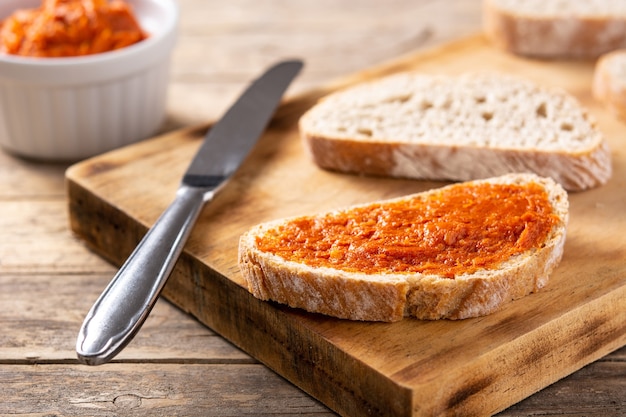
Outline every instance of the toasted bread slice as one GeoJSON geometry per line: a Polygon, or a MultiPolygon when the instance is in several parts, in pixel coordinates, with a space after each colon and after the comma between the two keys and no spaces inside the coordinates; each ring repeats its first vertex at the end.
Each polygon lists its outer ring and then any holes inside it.
{"type": "Polygon", "coordinates": [[[544,89],[528,81],[499,74],[466,74],[456,77],[438,76],[415,73],[402,73],[379,80],[358,85],[327,96],[301,117],[299,127],[305,146],[315,163],[325,169],[361,174],[422,179],[466,181],[519,172],[530,172],[553,178],[569,191],[578,191],[598,186],[607,182],[612,175],[611,156],[605,139],[586,110],[570,95],[560,90],[544,89]]]}
{"type": "Polygon", "coordinates": [[[557,182],[531,174],[509,174],[499,177],[456,184],[395,199],[355,206],[322,214],[277,220],[255,226],[240,237],[239,265],[250,292],[257,298],[276,301],[293,307],[346,319],[391,322],[410,316],[422,319],[463,319],[492,313],[509,301],[522,297],[543,287],[562,256],[568,218],[568,195],[557,182]]]}

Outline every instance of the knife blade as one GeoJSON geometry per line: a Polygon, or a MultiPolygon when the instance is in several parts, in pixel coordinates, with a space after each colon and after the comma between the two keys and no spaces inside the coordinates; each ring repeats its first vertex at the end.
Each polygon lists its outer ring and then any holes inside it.
{"type": "Polygon", "coordinates": [[[79,361],[88,365],[99,365],[110,361],[129,343],[144,323],[170,275],[196,220],[205,204],[212,200],[238,168],[262,134],[279,104],[284,93],[304,65],[300,60],[282,61],[270,68],[247,88],[239,98],[210,129],[182,179],[173,201],[149,230],[88,312],[80,329],[76,343],[76,350],[79,361]]]}

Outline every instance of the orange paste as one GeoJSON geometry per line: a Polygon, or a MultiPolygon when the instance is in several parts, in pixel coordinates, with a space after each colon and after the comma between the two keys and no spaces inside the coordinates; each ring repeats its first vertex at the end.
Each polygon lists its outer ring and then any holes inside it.
{"type": "Polygon", "coordinates": [[[0,24],[0,53],[36,57],[64,57],[94,54],[118,49],[139,42],[147,37],[137,22],[129,5],[122,0],[43,0],[41,7],[34,9],[25,9],[17,10],[0,24]]]}
{"type": "Polygon", "coordinates": [[[382,203],[377,205],[337,212],[320,217],[301,217],[268,232],[256,242],[260,250],[275,254],[287,260],[304,263],[314,267],[329,267],[350,272],[375,273],[416,273],[435,274],[451,278],[459,274],[472,273],[480,269],[493,269],[507,259],[530,249],[540,247],[558,220],[544,190],[536,183],[524,186],[512,184],[484,184],[450,187],[437,193],[407,201],[382,203]]]}

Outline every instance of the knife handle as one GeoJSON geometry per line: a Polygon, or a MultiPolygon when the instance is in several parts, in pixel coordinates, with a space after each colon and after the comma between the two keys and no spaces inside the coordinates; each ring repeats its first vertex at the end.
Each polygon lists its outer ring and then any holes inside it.
{"type": "Polygon", "coordinates": [[[76,350],[79,361],[89,365],[99,365],[109,361],[130,342],[147,317],[172,271],[196,220],[205,202],[212,198],[213,193],[201,188],[182,185],[178,190],[174,200],[144,237],[89,311],[80,330],[76,344],[76,350]]]}

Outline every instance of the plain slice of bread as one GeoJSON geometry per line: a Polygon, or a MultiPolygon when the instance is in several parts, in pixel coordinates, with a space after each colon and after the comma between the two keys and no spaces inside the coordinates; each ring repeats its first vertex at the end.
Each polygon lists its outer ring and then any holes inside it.
{"type": "Polygon", "coordinates": [[[604,55],[598,60],[595,67],[592,85],[592,91],[594,98],[607,107],[612,113],[625,120],[626,120],[626,49],[621,49],[604,55]]]}
{"type": "MultiPolygon", "coordinates": [[[[239,265],[249,291],[256,297],[263,300],[271,300],[293,307],[346,319],[372,321],[396,321],[408,316],[423,319],[461,319],[489,314],[499,309],[506,303],[534,292],[546,285],[550,274],[561,260],[565,240],[569,206],[567,194],[554,180],[530,174],[509,174],[499,177],[450,185],[440,188],[391,200],[375,202],[311,216],[275,220],[255,226],[241,236],[239,247],[239,265]],[[367,273],[360,269],[308,264],[299,258],[289,259],[274,252],[260,249],[262,239],[280,232],[290,222],[316,222],[325,217],[345,214],[349,217],[352,210],[387,210],[390,204],[411,202],[417,211],[424,212],[424,199],[431,197],[439,198],[453,187],[470,187],[483,184],[514,184],[523,187],[537,186],[544,191],[552,211],[539,216],[551,216],[552,225],[546,237],[538,245],[497,262],[489,268],[466,269],[465,265],[453,277],[427,272],[407,272],[387,270],[367,273]]],[[[410,236],[418,226],[399,226],[398,233],[410,236]]],[[[361,246],[351,240],[349,253],[360,250],[361,246]]],[[[378,244],[379,240],[367,238],[363,246],[378,244]]],[[[484,229],[477,228],[475,236],[482,242],[484,229]]],[[[386,222],[395,220],[384,216],[377,221],[386,222]]],[[[378,249],[394,251],[395,246],[378,249]]],[[[346,243],[339,236],[338,242],[346,243]]],[[[471,257],[471,263],[478,261],[471,257]]]]}
{"type": "Polygon", "coordinates": [[[441,76],[407,72],[351,87],[326,96],[301,117],[299,127],[305,146],[315,163],[325,169],[362,174],[423,179],[465,181],[518,172],[530,172],[553,178],[570,191],[582,190],[605,184],[612,172],[610,151],[602,134],[595,126],[595,122],[577,100],[562,90],[542,88],[527,80],[495,73],[464,74],[457,76],[441,76]]]}
{"type": "Polygon", "coordinates": [[[592,59],[613,50],[626,47],[626,2],[619,0],[483,0],[483,25],[485,34],[498,47],[519,55],[542,58],[559,58],[592,59]]]}

